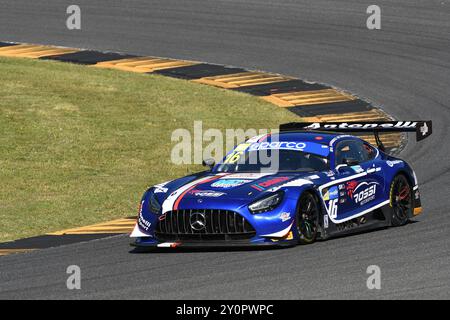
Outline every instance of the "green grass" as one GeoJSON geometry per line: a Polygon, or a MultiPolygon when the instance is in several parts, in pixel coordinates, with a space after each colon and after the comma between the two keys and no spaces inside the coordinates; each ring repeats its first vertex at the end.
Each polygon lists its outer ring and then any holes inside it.
{"type": "Polygon", "coordinates": [[[289,112],[248,95],[155,75],[144,75],[54,62],[0,57],[0,241],[15,239],[108,220],[136,214],[138,201],[147,186],[203,169],[198,165],[173,165],[170,160],[171,149],[176,144],[170,140],[173,129],[184,128],[192,130],[194,120],[203,120],[203,130],[210,128],[276,128],[280,122],[292,121],[295,117],[289,112]]]}

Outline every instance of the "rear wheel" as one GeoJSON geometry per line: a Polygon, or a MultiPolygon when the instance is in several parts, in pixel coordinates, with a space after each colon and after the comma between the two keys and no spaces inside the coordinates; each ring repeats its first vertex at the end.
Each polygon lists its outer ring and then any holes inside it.
{"type": "Polygon", "coordinates": [[[392,208],[392,226],[400,226],[405,225],[408,221],[412,213],[413,207],[413,203],[412,190],[410,185],[407,179],[404,175],[400,174],[395,177],[391,184],[390,193],[390,204],[392,208]]]}
{"type": "Polygon", "coordinates": [[[317,201],[313,194],[309,192],[305,192],[300,197],[297,215],[296,214],[297,229],[299,241],[300,244],[309,244],[314,242],[317,238],[319,217],[320,209],[317,201]]]}

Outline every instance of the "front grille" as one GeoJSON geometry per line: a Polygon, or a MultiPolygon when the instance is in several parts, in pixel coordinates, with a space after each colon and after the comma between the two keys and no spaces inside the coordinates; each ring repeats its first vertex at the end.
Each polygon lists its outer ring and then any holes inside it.
{"type": "Polygon", "coordinates": [[[155,235],[160,240],[166,241],[173,240],[216,240],[220,241],[237,240],[241,240],[248,239],[255,236],[256,232],[249,222],[242,216],[234,211],[213,209],[206,209],[196,210],[191,209],[187,210],[178,210],[170,211],[161,217],[156,227],[155,235]]]}

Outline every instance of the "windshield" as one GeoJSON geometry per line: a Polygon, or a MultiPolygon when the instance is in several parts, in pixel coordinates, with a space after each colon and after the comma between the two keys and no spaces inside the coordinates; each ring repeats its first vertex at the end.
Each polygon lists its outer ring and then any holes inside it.
{"type": "Polygon", "coordinates": [[[327,158],[306,152],[295,150],[269,150],[261,150],[245,152],[233,152],[227,156],[224,162],[216,167],[216,172],[257,172],[264,171],[277,172],[296,171],[300,172],[311,171],[324,171],[329,169],[327,158]]]}

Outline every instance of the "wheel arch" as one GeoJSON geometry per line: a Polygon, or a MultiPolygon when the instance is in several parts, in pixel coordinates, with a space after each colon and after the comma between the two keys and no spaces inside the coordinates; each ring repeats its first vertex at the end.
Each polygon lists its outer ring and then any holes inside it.
{"type": "Polygon", "coordinates": [[[319,191],[317,187],[313,186],[310,186],[310,187],[303,189],[299,194],[297,201],[297,205],[296,209],[298,209],[298,208],[300,201],[301,196],[305,193],[310,193],[316,198],[314,199],[318,202],[320,209],[322,215],[323,211],[323,202],[319,191]]]}
{"type": "MultiPolygon", "coordinates": [[[[408,219],[412,218],[414,216],[413,211],[414,213],[415,203],[416,201],[413,195],[413,190],[415,183],[414,184],[414,179],[409,172],[408,172],[403,168],[401,169],[400,169],[393,175],[392,179],[389,184],[389,207],[392,211],[393,209],[392,198],[393,187],[393,183],[396,178],[400,176],[403,176],[408,184],[410,188],[411,196],[410,194],[411,199],[411,203],[412,209],[411,209],[409,214],[408,215],[408,219]]],[[[392,224],[395,226],[403,225],[405,223],[400,223],[402,224],[392,224]]],[[[392,217],[392,221],[394,221],[394,217],[392,217]]]]}
{"type": "Polygon", "coordinates": [[[412,189],[415,185],[414,179],[408,169],[409,168],[401,168],[394,173],[396,174],[393,174],[389,186],[398,175],[404,175],[412,189]]]}
{"type": "MultiPolygon", "coordinates": [[[[326,210],[319,191],[317,186],[307,186],[309,187],[305,188],[299,192],[299,195],[297,201],[295,212],[296,216],[298,214],[300,205],[300,200],[303,194],[308,193],[312,194],[314,197],[318,205],[319,211],[319,217],[318,221],[319,231],[318,229],[319,235],[319,239],[323,232],[324,228],[323,221],[326,210]]],[[[295,222],[294,226],[297,227],[297,222],[295,222]]]]}

